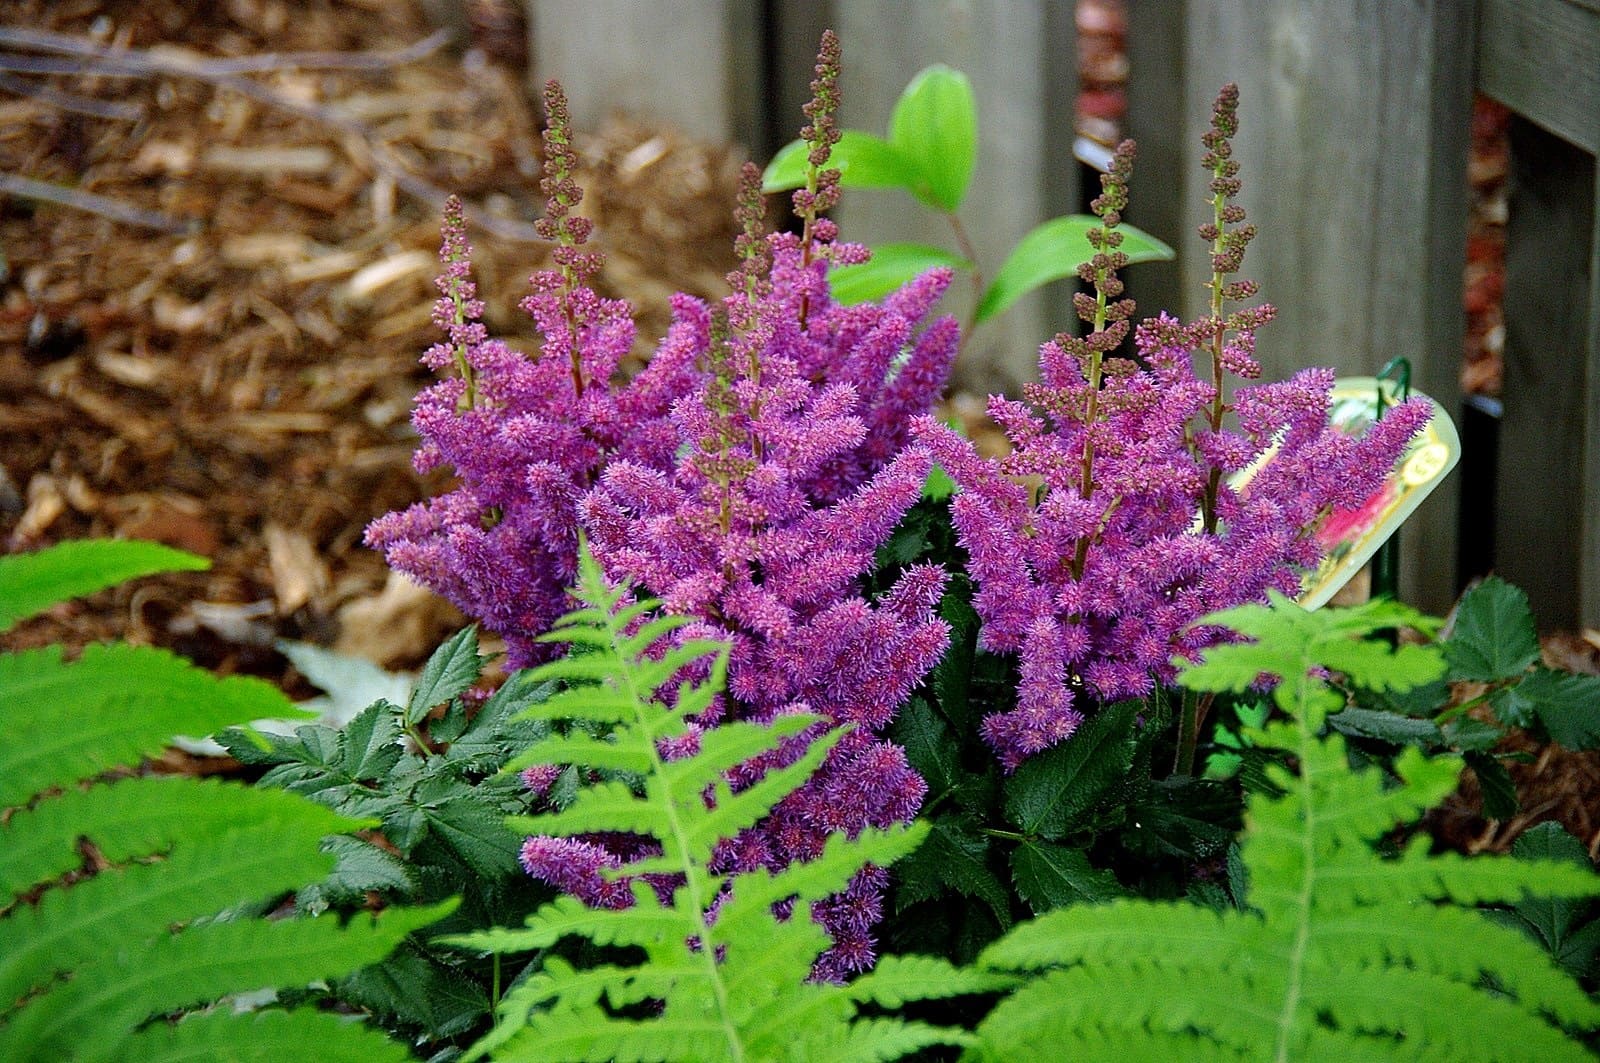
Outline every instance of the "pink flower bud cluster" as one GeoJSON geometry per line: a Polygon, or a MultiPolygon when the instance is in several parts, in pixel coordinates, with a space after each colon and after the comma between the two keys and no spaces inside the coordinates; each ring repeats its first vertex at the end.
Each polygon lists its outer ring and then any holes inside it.
{"type": "MultiPolygon", "coordinates": [[[[1021,677],[1017,706],[986,717],[982,733],[1008,770],[1073,734],[1086,706],[1146,694],[1174,677],[1173,657],[1192,656],[1220,635],[1193,622],[1211,611],[1262,598],[1270,587],[1294,596],[1303,572],[1321,560],[1314,527],[1331,509],[1355,507],[1379,486],[1410,439],[1430,417],[1430,405],[1418,399],[1397,406],[1358,439],[1327,426],[1331,370],[1305,369],[1286,382],[1240,386],[1231,402],[1239,430],[1210,431],[1206,415],[1215,398],[1214,385],[1195,376],[1191,357],[1216,330],[1212,320],[1185,327],[1164,314],[1135,330],[1139,361],[1108,358],[1092,421],[1082,363],[1051,343],[1041,349],[1042,385],[1029,391],[1034,407],[993,396],[988,409],[1016,447],[1004,460],[981,459],[967,440],[930,418],[919,419],[914,432],[961,487],[951,512],[977,588],[974,604],[982,619],[981,642],[990,651],[1019,654],[1021,677]],[[1213,469],[1235,474],[1270,456],[1262,468],[1236,488],[1224,477],[1217,490],[1215,531],[1198,519],[1213,469]],[[1086,450],[1092,455],[1092,488],[1082,493],[1086,450]]],[[[1248,331],[1234,342],[1246,351],[1254,340],[1248,331]]]]}

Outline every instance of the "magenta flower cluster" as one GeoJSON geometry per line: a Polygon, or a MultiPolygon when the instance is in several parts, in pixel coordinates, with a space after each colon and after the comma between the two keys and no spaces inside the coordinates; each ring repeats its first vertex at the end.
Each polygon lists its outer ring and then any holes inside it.
{"type": "MultiPolygon", "coordinates": [[[[908,439],[911,422],[929,411],[943,389],[960,337],[952,318],[929,319],[952,274],[934,270],[878,303],[846,307],[831,300],[830,266],[864,260],[865,249],[837,242],[833,223],[816,215],[836,196],[837,171],[820,171],[815,186],[796,195],[803,235],[764,232],[758,170],[748,166],[741,195],[741,268],[729,277],[735,292],[716,306],[678,295],[671,328],[645,370],[626,384],[611,380],[635,333],[626,304],[600,298],[586,282],[599,263],[582,249],[588,223],[567,213],[578,198],[559,94],[554,96],[547,145],[550,237],[558,241],[555,268],[536,274],[526,308],[545,339],[537,357],[526,357],[487,337],[470,280],[459,210],[447,212],[438,320],[447,337],[424,357],[431,368],[456,371],[421,394],[413,420],[421,438],[417,468],[452,465],[461,481],[451,492],[374,522],[367,535],[393,565],[446,596],[507,640],[514,666],[534,661],[542,645],[534,640],[566,607],[581,528],[607,575],[661,599],[670,611],[699,618],[683,635],[731,642],[728,691],[697,724],[811,711],[851,729],[808,783],[783,801],[767,820],[720,847],[718,873],[777,867],[818,856],[828,835],[911,821],[926,789],[899,747],[878,737],[900,703],[943,654],[949,631],[935,613],[946,575],[934,566],[913,567],[877,602],[860,592],[877,549],[919,495],[932,458],[908,439]]],[[[522,853],[528,872],[596,904],[627,903],[631,895],[600,874],[638,855],[624,839],[530,839],[522,853]]],[[[835,942],[818,963],[816,977],[835,981],[871,966],[884,879],[870,868],[848,890],[812,911],[835,942]]],[[[736,769],[733,785],[749,785],[772,765],[757,762],[736,769]]],[[[831,110],[814,107],[815,136],[832,136],[831,110]]]]}
{"type": "Polygon", "coordinates": [[[1256,378],[1255,330],[1274,316],[1269,304],[1223,313],[1224,302],[1254,295],[1254,282],[1231,280],[1255,231],[1235,203],[1237,164],[1228,157],[1238,90],[1229,85],[1219,97],[1206,143],[1217,214],[1200,232],[1213,243],[1212,313],[1186,326],[1163,314],[1136,329],[1134,357],[1116,356],[1134,310],[1114,272],[1126,263],[1115,228],[1126,203],[1134,146],[1125,142],[1094,206],[1104,224],[1089,233],[1098,253],[1079,272],[1096,294],[1077,296],[1078,311],[1091,328],[1086,337],[1059,336],[1041,348],[1041,382],[1026,389],[1031,405],[991,396],[988,410],[1015,446],[1005,459],[982,460],[967,440],[927,417],[914,430],[960,487],[951,515],[969,562],[984,648],[1019,655],[1020,679],[1016,706],[985,717],[982,734],[1008,770],[1073,734],[1089,705],[1145,695],[1174,677],[1174,658],[1191,657],[1223,633],[1194,623],[1213,610],[1262,599],[1270,588],[1294,597],[1321,555],[1313,530],[1330,511],[1357,507],[1382,483],[1406,445],[1432,413],[1424,399],[1401,403],[1357,440],[1327,425],[1332,370],[1306,369],[1287,382],[1243,385],[1225,402],[1224,375],[1256,378]],[[1195,373],[1196,359],[1209,370],[1206,380],[1195,373]]]}

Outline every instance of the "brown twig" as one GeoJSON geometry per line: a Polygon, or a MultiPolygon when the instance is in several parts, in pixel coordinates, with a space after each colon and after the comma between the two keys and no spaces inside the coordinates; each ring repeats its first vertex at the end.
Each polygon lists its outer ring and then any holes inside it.
{"type": "Polygon", "coordinates": [[[136,121],[144,116],[146,108],[140,103],[102,100],[67,92],[0,71],[0,91],[35,99],[62,110],[108,119],[136,121]]]}
{"type": "MultiPolygon", "coordinates": [[[[169,72],[145,65],[152,60],[166,67],[179,62],[196,76],[204,77],[298,69],[382,70],[426,57],[448,43],[451,33],[443,29],[402,48],[385,52],[311,52],[271,53],[216,60],[192,59],[117,49],[71,35],[17,27],[0,26],[0,45],[78,56],[98,60],[110,60],[126,74],[169,72]]],[[[103,73],[95,68],[50,72],[81,73],[103,73]]]]}
{"type": "Polygon", "coordinates": [[[44,201],[101,215],[117,221],[174,234],[188,233],[198,227],[198,223],[177,219],[167,215],[137,207],[115,199],[52,183],[12,174],[0,173],[0,192],[34,200],[44,201]]]}
{"type": "MultiPolygon", "coordinates": [[[[286,111],[352,136],[365,147],[373,167],[388,176],[398,188],[441,212],[449,194],[441,187],[409,170],[398,156],[366,123],[321,104],[295,99],[267,85],[239,76],[237,71],[254,72],[316,66],[331,67],[343,63],[347,68],[368,69],[408,61],[437,49],[449,36],[442,30],[403,50],[387,53],[292,53],[215,61],[193,60],[175,55],[112,49],[94,42],[67,35],[13,27],[0,27],[0,44],[74,55],[88,60],[83,69],[72,72],[99,75],[149,76],[154,75],[191,78],[230,90],[274,108],[286,111]]],[[[466,203],[465,214],[468,220],[498,238],[511,241],[543,242],[534,226],[466,203]]]]}

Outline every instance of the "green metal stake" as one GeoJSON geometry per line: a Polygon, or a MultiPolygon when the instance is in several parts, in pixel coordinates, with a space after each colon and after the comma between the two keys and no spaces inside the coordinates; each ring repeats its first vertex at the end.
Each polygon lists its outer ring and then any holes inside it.
{"type": "MultiPolygon", "coordinates": [[[[1411,365],[1407,358],[1397,357],[1386,363],[1377,376],[1375,419],[1381,419],[1389,407],[1410,397],[1411,365]],[[1386,380],[1396,381],[1396,398],[1391,398],[1382,384],[1386,380]]],[[[1397,598],[1399,581],[1399,529],[1375,552],[1371,564],[1371,592],[1373,597],[1397,598]]]]}

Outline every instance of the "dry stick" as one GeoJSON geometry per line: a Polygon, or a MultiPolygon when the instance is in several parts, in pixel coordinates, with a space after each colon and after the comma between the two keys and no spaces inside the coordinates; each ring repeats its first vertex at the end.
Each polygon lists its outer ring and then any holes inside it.
{"type": "Polygon", "coordinates": [[[6,193],[29,199],[44,201],[105,216],[118,221],[175,234],[191,232],[197,225],[156,212],[143,209],[108,197],[22,176],[0,172],[0,193],[6,193]]]}
{"type": "MultiPolygon", "coordinates": [[[[440,30],[408,46],[387,52],[314,52],[270,53],[219,60],[185,59],[178,60],[201,76],[275,71],[290,69],[328,69],[379,70],[415,61],[435,52],[451,39],[449,30],[440,30]]],[[[0,44],[98,59],[153,59],[151,54],[114,49],[73,35],[15,27],[0,26],[0,44]]],[[[80,69],[53,72],[85,72],[80,69]]]]}
{"type": "MultiPolygon", "coordinates": [[[[218,68],[234,61],[206,62],[144,52],[115,51],[71,36],[0,26],[0,45],[9,44],[68,53],[88,59],[84,73],[187,77],[233,91],[267,105],[291,113],[348,134],[365,146],[373,166],[391,178],[397,187],[442,212],[448,193],[432,182],[411,172],[394,152],[367,124],[322,105],[297,100],[262,84],[218,68]]],[[[510,219],[466,203],[464,212],[468,220],[502,240],[545,243],[532,224],[510,219]]],[[[279,65],[260,69],[278,69],[320,62],[325,65],[339,57],[339,53],[286,53],[279,56],[253,57],[262,62],[270,59],[279,65]]],[[[408,56],[428,44],[427,52],[437,48],[448,37],[441,31],[394,55],[408,56]]],[[[377,67],[381,54],[363,57],[377,67]]]]}
{"type": "Polygon", "coordinates": [[[138,103],[102,100],[64,91],[3,72],[5,64],[0,60],[0,90],[20,96],[36,99],[61,110],[107,119],[136,121],[144,116],[145,107],[138,103]]]}

